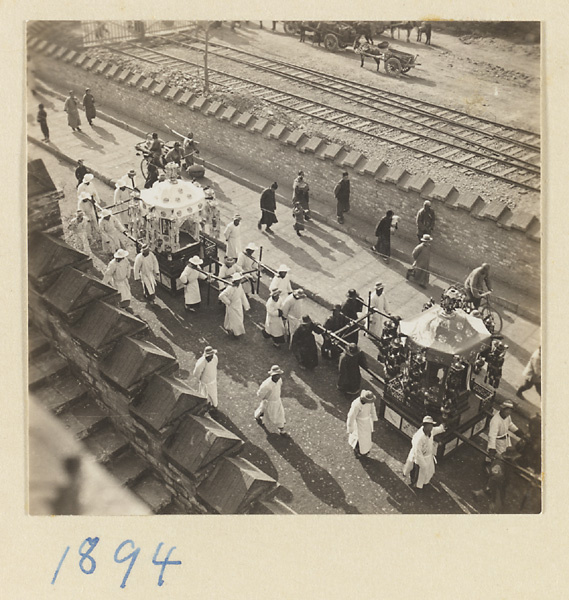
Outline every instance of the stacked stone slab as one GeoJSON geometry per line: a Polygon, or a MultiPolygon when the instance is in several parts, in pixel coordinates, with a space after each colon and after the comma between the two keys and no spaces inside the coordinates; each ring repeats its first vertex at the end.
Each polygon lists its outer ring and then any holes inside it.
{"type": "MultiPolygon", "coordinates": [[[[63,369],[69,366],[90,393],[100,410],[97,414],[97,425],[107,419],[159,478],[184,512],[192,513],[267,512],[267,504],[278,515],[283,507],[271,500],[279,488],[276,481],[246,461],[235,458],[245,442],[210,417],[203,417],[207,401],[181,380],[174,378],[179,366],[175,357],[149,340],[149,330],[146,322],[117,307],[118,296],[115,290],[101,283],[88,257],[70,247],[61,240],[46,234],[36,233],[30,238],[29,273],[29,318],[41,335],[46,337],[57,351],[46,368],[63,369]],[[224,466],[229,459],[231,467],[224,466]],[[227,489],[233,490],[228,498],[227,489]]],[[[113,443],[116,438],[103,428],[91,435],[88,441],[99,460],[106,461],[125,449],[113,443]]],[[[92,425],[79,405],[77,415],[68,415],[68,425],[80,438],[92,425]]],[[[148,481],[148,499],[157,498],[156,484],[148,481]]],[[[32,361],[31,378],[39,380],[44,375],[35,369],[32,361]]],[[[34,345],[41,348],[42,340],[35,335],[34,345]]]]}

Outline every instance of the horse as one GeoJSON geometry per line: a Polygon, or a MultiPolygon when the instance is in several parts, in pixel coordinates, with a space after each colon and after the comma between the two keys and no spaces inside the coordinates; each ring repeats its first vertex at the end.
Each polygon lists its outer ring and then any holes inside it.
{"type": "Polygon", "coordinates": [[[409,44],[410,40],[410,35],[413,28],[417,26],[417,22],[410,21],[402,22],[395,22],[391,21],[390,24],[391,37],[394,38],[394,30],[397,29],[398,33],[398,39],[400,39],[400,34],[401,28],[407,32],[407,38],[406,40],[409,44]]]}
{"type": "Polygon", "coordinates": [[[425,35],[425,44],[430,45],[431,41],[431,33],[432,27],[430,23],[426,22],[422,22],[418,27],[417,32],[417,42],[421,42],[423,32],[425,35]]]}
{"type": "Polygon", "coordinates": [[[359,54],[361,58],[361,62],[360,67],[364,67],[364,62],[365,56],[370,56],[376,62],[377,66],[377,71],[379,71],[380,64],[380,60],[383,54],[383,50],[388,47],[389,43],[386,41],[382,42],[376,46],[367,42],[359,43],[359,38],[354,41],[354,51],[359,54]]]}

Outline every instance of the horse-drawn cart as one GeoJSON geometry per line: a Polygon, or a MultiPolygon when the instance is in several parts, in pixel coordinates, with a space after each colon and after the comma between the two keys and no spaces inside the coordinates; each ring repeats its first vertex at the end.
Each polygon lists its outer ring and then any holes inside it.
{"type": "Polygon", "coordinates": [[[376,61],[377,67],[377,71],[379,71],[380,61],[383,60],[386,73],[390,76],[399,77],[401,73],[406,73],[419,64],[417,61],[418,55],[415,55],[401,51],[389,48],[389,41],[384,41],[376,46],[367,42],[356,45],[355,50],[361,57],[361,66],[363,67],[365,57],[369,57],[376,61]]]}

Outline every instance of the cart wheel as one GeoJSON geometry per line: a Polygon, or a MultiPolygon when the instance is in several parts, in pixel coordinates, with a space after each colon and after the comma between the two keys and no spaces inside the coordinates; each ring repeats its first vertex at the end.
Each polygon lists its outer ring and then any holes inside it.
{"type": "Polygon", "coordinates": [[[406,73],[410,71],[411,67],[404,67],[406,68],[402,68],[401,72],[405,74],[406,73]]]}
{"type": "Polygon", "coordinates": [[[147,179],[148,175],[148,163],[146,158],[141,159],[140,169],[142,174],[145,180],[147,179]]]}
{"type": "Polygon", "coordinates": [[[484,306],[481,310],[482,317],[484,321],[490,316],[494,329],[493,333],[497,334],[501,332],[503,326],[503,322],[501,314],[495,309],[491,306],[484,306]]]}
{"type": "Polygon", "coordinates": [[[398,58],[391,57],[384,63],[384,67],[387,74],[391,76],[395,76],[397,77],[401,74],[402,68],[401,63],[398,58]]]}
{"type": "Polygon", "coordinates": [[[339,44],[338,39],[334,34],[329,33],[325,35],[324,40],[324,45],[327,50],[332,52],[336,52],[339,48],[339,44]]]}
{"type": "Polygon", "coordinates": [[[297,33],[298,33],[298,28],[295,22],[285,21],[284,24],[284,30],[286,34],[293,35],[297,33]]]}

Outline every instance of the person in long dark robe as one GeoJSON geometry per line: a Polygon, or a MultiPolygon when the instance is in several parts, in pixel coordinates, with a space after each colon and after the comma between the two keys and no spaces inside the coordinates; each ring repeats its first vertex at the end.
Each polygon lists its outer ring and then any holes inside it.
{"type": "Polygon", "coordinates": [[[75,96],[73,91],[69,91],[69,95],[66,99],[64,106],[64,110],[67,114],[68,124],[72,129],[74,131],[81,131],[80,127],[81,123],[78,107],[79,103],[77,98],[75,96]]]}
{"type": "Polygon", "coordinates": [[[39,123],[42,133],[44,136],[43,142],[49,142],[49,128],[47,122],[47,114],[43,104],[39,104],[38,107],[37,122],[39,123]]]}
{"type": "Polygon", "coordinates": [[[338,223],[343,224],[344,222],[343,214],[349,212],[350,208],[350,185],[349,174],[348,172],[344,172],[340,181],[336,185],[334,189],[334,193],[337,203],[337,217],[338,223]]]}
{"type": "Polygon", "coordinates": [[[95,105],[95,100],[89,88],[86,88],[84,96],[82,102],[85,110],[85,114],[88,122],[91,127],[92,125],[92,121],[97,115],[95,105]]]}
{"type": "Polygon", "coordinates": [[[360,367],[367,368],[367,362],[365,356],[361,351],[357,345],[352,343],[347,348],[340,358],[339,365],[339,374],[337,382],[337,388],[344,393],[353,395],[359,393],[361,389],[361,378],[360,367]]]}
{"type": "Polygon", "coordinates": [[[309,205],[309,185],[304,179],[304,172],[299,170],[297,178],[293,181],[293,199],[292,197],[293,206],[297,201],[303,209],[305,220],[310,220],[311,216],[309,205]]]}
{"type": "Polygon", "coordinates": [[[372,251],[379,253],[386,262],[390,256],[390,243],[392,224],[394,214],[392,210],[388,210],[383,218],[379,222],[375,231],[375,235],[377,238],[377,243],[371,247],[372,251]]]}
{"type": "Polygon", "coordinates": [[[318,329],[312,321],[310,317],[307,315],[302,318],[302,322],[293,334],[291,345],[291,349],[301,368],[306,369],[314,369],[318,364],[318,352],[314,334],[318,329]]]}
{"type": "Polygon", "coordinates": [[[77,188],[83,181],[84,175],[85,175],[90,172],[88,168],[84,165],[84,163],[83,159],[79,159],[77,162],[77,167],[75,170],[75,175],[77,179],[78,183],[77,184],[77,188]]]}
{"type": "MultiPolygon", "coordinates": [[[[335,333],[343,328],[348,323],[347,319],[341,310],[341,305],[338,304],[334,306],[332,314],[325,322],[323,327],[327,330],[335,333]]],[[[341,348],[334,342],[332,336],[324,332],[323,334],[323,343],[321,349],[322,357],[334,360],[338,359],[342,352],[341,348]]]]}
{"type": "Polygon", "coordinates": [[[430,235],[426,234],[421,238],[421,243],[414,248],[412,255],[414,261],[411,269],[408,270],[406,277],[408,279],[413,278],[421,287],[426,288],[429,282],[429,277],[430,273],[429,269],[430,263],[430,243],[432,239],[430,235]]]}
{"type": "Polygon", "coordinates": [[[271,186],[263,191],[260,200],[260,206],[262,213],[261,218],[258,223],[258,229],[262,229],[262,225],[266,226],[266,232],[273,233],[270,226],[278,222],[276,215],[276,200],[275,193],[278,188],[277,182],[274,182],[271,186]]]}
{"type": "MultiPolygon", "coordinates": [[[[358,314],[364,310],[365,305],[359,297],[355,289],[350,289],[347,294],[348,297],[342,306],[342,313],[351,320],[358,320],[358,314]]],[[[347,330],[345,334],[342,337],[348,342],[356,344],[358,343],[359,333],[359,326],[352,324],[347,330]]]]}

